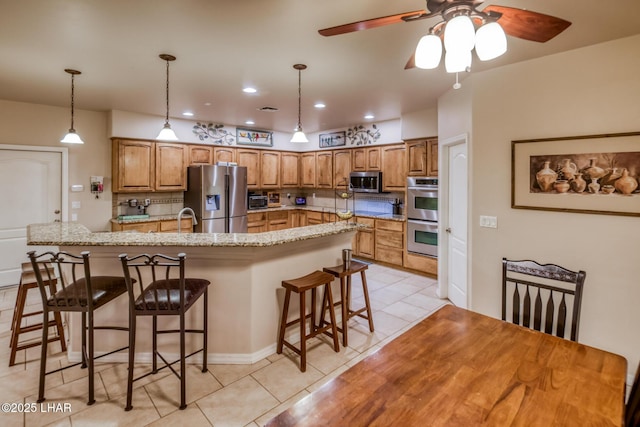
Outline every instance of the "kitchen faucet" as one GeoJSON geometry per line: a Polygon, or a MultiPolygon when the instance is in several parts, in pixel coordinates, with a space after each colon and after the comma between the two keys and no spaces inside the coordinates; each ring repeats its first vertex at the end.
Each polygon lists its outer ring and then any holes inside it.
{"type": "Polygon", "coordinates": [[[190,213],[192,218],[192,225],[196,225],[198,224],[195,213],[192,209],[188,207],[185,207],[179,211],[177,218],[178,223],[177,226],[177,232],[181,234],[181,221],[182,215],[186,212],[190,213]]]}

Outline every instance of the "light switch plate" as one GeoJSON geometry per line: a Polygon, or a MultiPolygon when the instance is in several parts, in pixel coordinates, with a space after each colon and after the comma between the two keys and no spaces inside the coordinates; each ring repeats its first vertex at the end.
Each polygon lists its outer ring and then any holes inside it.
{"type": "Polygon", "coordinates": [[[72,209],[80,209],[81,207],[81,202],[79,201],[72,201],[72,209]]]}
{"type": "Polygon", "coordinates": [[[480,216],[480,225],[481,227],[492,228],[497,228],[497,217],[493,216],[480,216]]]}

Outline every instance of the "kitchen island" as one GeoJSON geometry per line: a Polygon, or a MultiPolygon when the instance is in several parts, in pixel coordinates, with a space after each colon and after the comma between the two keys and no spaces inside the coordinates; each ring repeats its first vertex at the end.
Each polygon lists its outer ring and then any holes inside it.
{"type": "MultiPolygon", "coordinates": [[[[209,318],[209,349],[208,360],[212,363],[253,363],[275,352],[277,335],[284,294],[280,281],[301,276],[324,267],[336,265],[341,262],[341,249],[351,248],[352,239],[359,226],[353,223],[337,222],[271,232],[249,234],[241,233],[182,234],[174,233],[92,232],[80,224],[70,223],[33,224],[28,227],[28,245],[57,246],[61,250],[75,253],[91,251],[91,275],[123,275],[118,254],[162,253],[174,256],[183,251],[187,256],[187,276],[208,279],[211,283],[208,296],[209,318]]],[[[124,295],[96,311],[96,323],[127,326],[128,298],[124,295]]],[[[151,361],[151,323],[144,320],[138,323],[136,358],[141,362],[151,361]]],[[[100,354],[127,342],[126,333],[110,332],[101,334],[96,341],[96,353],[100,354]]],[[[69,351],[71,360],[80,360],[80,318],[75,315],[69,319],[69,351]]],[[[176,352],[174,337],[162,337],[159,347],[168,354],[176,352]]],[[[201,303],[197,303],[187,314],[190,324],[201,322],[201,303]]],[[[126,353],[107,356],[104,360],[126,361],[126,353]]],[[[194,343],[187,350],[198,348],[200,338],[193,337],[194,343]]],[[[177,319],[163,319],[174,328],[177,319]]],[[[298,307],[291,307],[290,312],[295,313],[298,307]]]]}

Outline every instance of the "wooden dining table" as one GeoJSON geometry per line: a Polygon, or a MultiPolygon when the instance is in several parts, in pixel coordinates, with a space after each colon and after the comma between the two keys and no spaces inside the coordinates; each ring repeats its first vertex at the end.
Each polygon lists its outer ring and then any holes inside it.
{"type": "Polygon", "coordinates": [[[490,425],[495,426],[620,426],[623,419],[627,361],[622,356],[519,326],[450,305],[446,305],[405,333],[361,361],[268,422],[267,426],[456,426],[490,425]]]}

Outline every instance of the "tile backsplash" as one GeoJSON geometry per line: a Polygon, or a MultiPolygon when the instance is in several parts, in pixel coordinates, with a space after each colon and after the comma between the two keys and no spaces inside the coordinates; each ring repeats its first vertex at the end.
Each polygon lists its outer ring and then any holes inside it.
{"type": "Polygon", "coordinates": [[[131,199],[136,199],[141,202],[146,199],[150,199],[150,204],[146,209],[146,213],[153,216],[177,214],[184,206],[184,192],[170,192],[168,193],[122,193],[114,194],[112,210],[112,216],[115,217],[127,214],[128,201],[131,199]]]}

